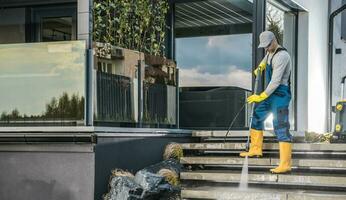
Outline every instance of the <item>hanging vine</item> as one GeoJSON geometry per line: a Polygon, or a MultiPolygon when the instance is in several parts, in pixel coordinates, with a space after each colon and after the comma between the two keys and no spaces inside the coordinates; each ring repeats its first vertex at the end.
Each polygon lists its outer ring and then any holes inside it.
{"type": "Polygon", "coordinates": [[[151,55],[164,56],[165,48],[165,42],[167,26],[166,22],[166,18],[169,8],[169,3],[165,0],[94,0],[94,31],[93,35],[94,41],[99,42],[106,43],[117,46],[147,53],[151,55]]]}

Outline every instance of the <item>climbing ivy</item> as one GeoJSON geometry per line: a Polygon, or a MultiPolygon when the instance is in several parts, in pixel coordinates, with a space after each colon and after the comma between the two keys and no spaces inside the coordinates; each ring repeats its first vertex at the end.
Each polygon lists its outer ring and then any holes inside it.
{"type": "Polygon", "coordinates": [[[109,44],[125,48],[139,51],[153,55],[163,56],[165,51],[165,42],[167,26],[166,23],[166,18],[169,8],[169,3],[165,0],[94,0],[94,28],[93,37],[96,42],[108,43],[109,44]]]}

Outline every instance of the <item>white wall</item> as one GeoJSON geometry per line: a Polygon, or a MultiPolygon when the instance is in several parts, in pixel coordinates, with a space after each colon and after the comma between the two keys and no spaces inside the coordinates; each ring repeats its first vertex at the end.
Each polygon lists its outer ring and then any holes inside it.
{"type": "Polygon", "coordinates": [[[309,22],[309,14],[306,12],[301,12],[298,17],[298,44],[297,42],[298,53],[297,64],[298,62],[297,73],[297,83],[296,87],[297,91],[297,118],[296,123],[298,132],[305,132],[308,128],[308,86],[307,82],[308,78],[308,59],[309,51],[308,47],[309,43],[306,38],[308,38],[309,30],[308,26],[309,22]]]}
{"type": "Polygon", "coordinates": [[[78,17],[77,15],[78,21],[78,27],[77,31],[78,39],[81,40],[86,40],[88,43],[89,35],[89,0],[79,0],[77,1],[78,7],[78,11],[77,9],[78,17]]]}
{"type": "Polygon", "coordinates": [[[300,5],[306,9],[308,13],[300,13],[298,36],[299,40],[298,49],[298,106],[298,126],[300,130],[304,130],[313,131],[321,133],[325,132],[327,127],[326,100],[328,94],[327,87],[327,74],[328,52],[328,0],[294,0],[300,5]]]}
{"type": "MultiPolygon", "coordinates": [[[[341,40],[341,12],[335,19],[334,27],[333,58],[333,77],[332,81],[333,91],[333,99],[332,104],[335,105],[336,101],[340,100],[341,89],[340,84],[342,76],[346,76],[346,40],[341,40]],[[338,48],[342,49],[342,54],[335,54],[335,49],[338,48]]],[[[332,0],[331,9],[331,13],[340,7],[341,7],[342,0],[332,0]]],[[[334,126],[334,122],[333,120],[333,124],[334,126]]]]}

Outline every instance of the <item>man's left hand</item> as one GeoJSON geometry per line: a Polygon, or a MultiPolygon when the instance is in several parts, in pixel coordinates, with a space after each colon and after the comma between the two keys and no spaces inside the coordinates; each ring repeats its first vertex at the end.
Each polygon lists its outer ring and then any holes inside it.
{"type": "Polygon", "coordinates": [[[259,95],[252,95],[247,98],[247,102],[250,103],[258,103],[266,99],[267,97],[268,99],[268,95],[264,92],[263,92],[259,95]]]}

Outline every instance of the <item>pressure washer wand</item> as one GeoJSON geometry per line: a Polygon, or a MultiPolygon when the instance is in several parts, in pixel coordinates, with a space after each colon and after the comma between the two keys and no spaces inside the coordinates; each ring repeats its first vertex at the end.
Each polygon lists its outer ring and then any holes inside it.
{"type": "MultiPolygon", "coordinates": [[[[249,146],[250,142],[250,134],[251,126],[253,118],[254,111],[255,107],[255,103],[252,103],[251,108],[251,112],[249,120],[249,130],[247,140],[246,147],[246,151],[249,151],[250,145],[249,146]]],[[[262,73],[258,73],[255,80],[255,84],[253,94],[256,94],[257,92],[260,79],[260,74],[262,73]]]]}

